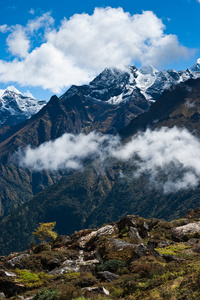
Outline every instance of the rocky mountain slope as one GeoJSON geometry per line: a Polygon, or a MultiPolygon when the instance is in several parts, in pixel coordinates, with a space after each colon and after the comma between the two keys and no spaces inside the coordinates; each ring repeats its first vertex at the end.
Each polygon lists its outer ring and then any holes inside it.
{"type": "MultiPolygon", "coordinates": [[[[134,118],[148,109],[151,103],[161,95],[164,89],[188,78],[195,78],[199,76],[199,60],[190,70],[177,72],[173,70],[159,72],[152,67],[144,67],[139,70],[134,67],[130,67],[129,70],[106,69],[88,85],[82,86],[73,86],[63,95],[59,98],[53,96],[47,105],[42,108],[39,112],[30,119],[13,127],[0,130],[0,158],[1,162],[0,171],[0,214],[3,215],[20,205],[29,199],[43,189],[61,179],[66,172],[49,173],[49,171],[34,173],[30,170],[25,170],[12,163],[12,156],[20,147],[23,148],[29,145],[36,147],[47,141],[56,139],[66,132],[77,134],[81,132],[88,133],[94,130],[104,133],[116,133],[123,128],[134,118]]],[[[18,93],[18,98],[21,97],[18,93]]]]}
{"type": "Polygon", "coordinates": [[[195,211],[189,210],[187,215],[176,221],[168,222],[158,219],[145,219],[135,215],[128,215],[116,222],[105,225],[97,229],[84,229],[69,236],[61,235],[51,242],[43,242],[34,247],[33,242],[30,250],[12,253],[7,256],[0,256],[0,297],[16,299],[20,298],[27,299],[53,299],[57,300],[66,299],[83,299],[99,299],[103,300],[120,299],[128,300],[137,299],[199,299],[200,291],[199,283],[200,249],[200,209],[196,207],[195,211]]]}
{"type": "Polygon", "coordinates": [[[0,127],[7,126],[11,127],[25,120],[30,118],[31,116],[35,114],[45,105],[46,105],[46,101],[38,100],[34,99],[33,97],[29,97],[25,96],[20,92],[13,86],[9,86],[6,90],[1,90],[0,95],[0,127]]]}
{"type": "MultiPolygon", "coordinates": [[[[189,186],[183,189],[173,190],[164,194],[162,187],[166,184],[166,177],[171,176],[173,181],[182,184],[181,177],[189,169],[182,169],[181,165],[179,173],[172,164],[167,174],[165,168],[160,170],[154,180],[154,185],[151,181],[151,177],[145,172],[138,177],[134,177],[133,173],[137,165],[137,160],[134,164],[127,160],[123,161],[112,159],[111,164],[105,164],[102,170],[102,164],[92,163],[86,166],[84,170],[70,174],[65,178],[39,194],[30,201],[22,206],[6,217],[1,220],[0,227],[1,244],[3,249],[10,249],[11,242],[16,238],[14,245],[20,249],[24,243],[30,239],[31,233],[39,222],[48,222],[53,220],[57,221],[57,227],[60,234],[69,234],[73,231],[88,227],[94,227],[99,226],[106,222],[114,221],[127,214],[138,214],[144,217],[161,217],[170,220],[181,216],[190,208],[194,208],[200,205],[200,187],[198,183],[194,186],[189,186]],[[9,230],[14,227],[15,233],[9,230]],[[161,188],[156,188],[159,183],[161,188]]],[[[160,99],[150,107],[149,111],[139,116],[130,123],[126,128],[121,131],[125,143],[130,140],[132,135],[139,130],[144,130],[148,127],[157,130],[163,126],[174,127],[172,126],[185,127],[194,135],[199,136],[200,120],[198,116],[200,107],[200,79],[187,81],[164,93],[160,99]]],[[[191,153],[186,152],[186,159],[190,155],[191,153]]],[[[192,176],[192,182],[196,177],[192,176]]]]}

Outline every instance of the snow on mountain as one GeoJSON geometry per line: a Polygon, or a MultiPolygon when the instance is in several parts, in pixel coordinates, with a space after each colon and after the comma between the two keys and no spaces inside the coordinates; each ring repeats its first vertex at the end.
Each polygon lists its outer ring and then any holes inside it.
{"type": "Polygon", "coordinates": [[[15,125],[29,118],[34,114],[38,112],[46,103],[46,101],[39,100],[33,99],[35,98],[25,96],[13,86],[9,86],[4,90],[0,90],[0,125],[1,127],[6,125],[11,126],[15,125]]]}
{"type": "MultiPolygon", "coordinates": [[[[152,66],[144,66],[140,69],[137,69],[134,65],[124,70],[119,70],[115,68],[107,68],[92,81],[88,86],[84,86],[84,93],[87,97],[97,101],[105,101],[110,104],[114,105],[118,105],[131,99],[137,89],[141,92],[148,102],[155,102],[161,95],[165,89],[169,89],[171,86],[187,80],[192,78],[196,78],[200,77],[200,58],[191,68],[184,71],[168,70],[159,71],[152,66]]],[[[71,89],[71,94],[73,91],[71,89]]]]}

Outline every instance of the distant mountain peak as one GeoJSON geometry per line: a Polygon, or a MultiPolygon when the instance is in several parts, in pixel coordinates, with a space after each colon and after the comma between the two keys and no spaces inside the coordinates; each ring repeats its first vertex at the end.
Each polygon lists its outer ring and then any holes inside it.
{"type": "Polygon", "coordinates": [[[32,97],[29,97],[24,95],[17,89],[13,86],[9,86],[4,90],[0,90],[0,127],[8,125],[8,126],[12,126],[17,124],[31,117],[32,115],[37,113],[46,103],[46,101],[37,100],[32,97]]]}
{"type": "Polygon", "coordinates": [[[7,92],[13,92],[20,95],[23,95],[20,91],[13,86],[9,86],[5,89],[4,93],[7,92]]]}
{"type": "Polygon", "coordinates": [[[199,72],[200,70],[200,58],[198,58],[195,64],[190,67],[190,71],[191,70],[194,72],[199,72]]]}

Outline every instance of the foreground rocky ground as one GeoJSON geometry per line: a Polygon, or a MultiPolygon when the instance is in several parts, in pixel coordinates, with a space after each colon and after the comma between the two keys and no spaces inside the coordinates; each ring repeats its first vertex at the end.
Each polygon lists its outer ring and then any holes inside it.
{"type": "Polygon", "coordinates": [[[48,243],[42,243],[24,252],[11,254],[7,257],[0,256],[0,298],[45,300],[84,299],[165,299],[200,299],[200,208],[189,211],[185,217],[179,220],[170,222],[156,219],[146,219],[135,216],[126,216],[116,223],[112,223],[95,230],[88,229],[76,232],[70,236],[58,236],[54,242],[48,243]]]}

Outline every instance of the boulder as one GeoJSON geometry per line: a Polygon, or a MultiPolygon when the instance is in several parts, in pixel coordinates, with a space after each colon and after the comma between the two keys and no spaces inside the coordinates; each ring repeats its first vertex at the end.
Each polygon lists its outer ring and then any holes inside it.
{"type": "Polygon", "coordinates": [[[88,243],[92,244],[94,241],[102,236],[106,236],[111,235],[115,232],[115,226],[111,225],[107,225],[105,226],[100,228],[99,230],[93,231],[89,234],[80,238],[78,241],[78,243],[81,248],[85,248],[88,243]]]}
{"type": "Polygon", "coordinates": [[[200,233],[200,221],[192,223],[189,223],[189,224],[177,227],[171,229],[171,232],[174,237],[180,240],[183,240],[185,238],[189,235],[197,233],[200,233]]]}
{"type": "Polygon", "coordinates": [[[85,294],[83,295],[90,296],[91,293],[100,294],[102,294],[108,296],[110,295],[109,291],[103,287],[84,287],[86,288],[82,288],[82,292],[85,294]]]}
{"type": "Polygon", "coordinates": [[[25,268],[25,264],[21,261],[26,257],[30,255],[28,254],[24,253],[22,254],[12,258],[5,263],[5,265],[7,268],[11,268],[13,269],[17,268],[19,269],[23,269],[25,268]]]}
{"type": "Polygon", "coordinates": [[[130,226],[128,235],[131,240],[131,241],[133,244],[137,244],[142,243],[142,238],[141,238],[137,229],[131,226],[130,226]]]}
{"type": "Polygon", "coordinates": [[[119,275],[113,273],[108,271],[102,271],[104,272],[99,272],[97,273],[97,277],[101,279],[102,281],[106,281],[111,282],[114,280],[119,278],[119,275]]]}

